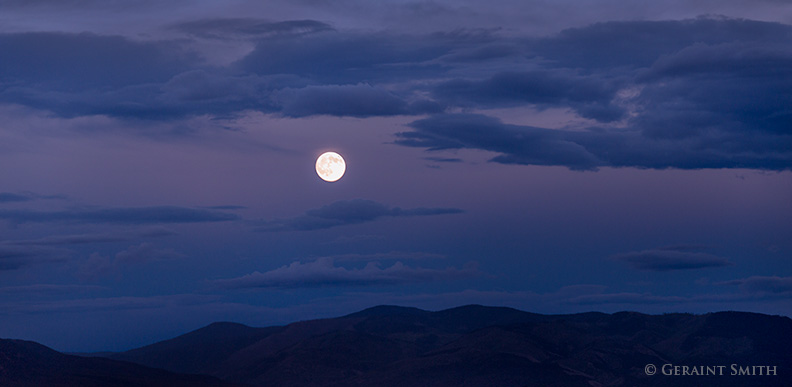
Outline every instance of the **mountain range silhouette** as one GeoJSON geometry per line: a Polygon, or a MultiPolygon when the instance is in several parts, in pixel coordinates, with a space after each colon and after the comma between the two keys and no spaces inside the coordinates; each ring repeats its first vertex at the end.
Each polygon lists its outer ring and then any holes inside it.
{"type": "Polygon", "coordinates": [[[471,305],[433,312],[408,307],[378,306],[341,317],[297,322],[283,326],[258,328],[230,322],[218,322],[174,338],[124,352],[74,355],[62,354],[35,342],[0,339],[0,386],[452,386],[792,386],[792,318],[743,312],[649,315],[632,312],[541,315],[508,308],[471,305]],[[723,366],[722,375],[665,375],[662,366],[668,364],[675,366],[723,366]],[[774,366],[774,375],[731,375],[731,366],[774,366]],[[646,367],[651,364],[657,367],[657,374],[647,376],[646,367]]]}

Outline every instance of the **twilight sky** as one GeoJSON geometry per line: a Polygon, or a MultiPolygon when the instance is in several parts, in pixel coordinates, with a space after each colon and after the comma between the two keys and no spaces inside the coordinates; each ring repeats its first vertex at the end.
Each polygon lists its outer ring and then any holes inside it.
{"type": "Polygon", "coordinates": [[[322,1],[188,1],[0,0],[0,337],[34,340],[63,351],[123,350],[168,338],[219,320],[262,326],[340,315],[378,304],[399,304],[433,310],[473,303],[508,306],[539,313],[634,310],[649,313],[737,310],[792,315],[792,4],[781,0],[591,1],[322,1]],[[313,172],[315,157],[330,149],[345,156],[347,174],[336,183],[325,183],[313,172]]]}

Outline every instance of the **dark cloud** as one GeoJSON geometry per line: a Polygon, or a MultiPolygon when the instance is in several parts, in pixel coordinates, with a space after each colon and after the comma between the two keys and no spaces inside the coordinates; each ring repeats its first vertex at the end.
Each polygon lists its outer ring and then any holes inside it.
{"type": "Polygon", "coordinates": [[[120,269],[109,256],[104,256],[96,252],[94,252],[88,256],[88,258],[80,264],[77,274],[77,277],[82,281],[91,281],[113,274],[117,276],[120,274],[120,269]]]}
{"type": "Polygon", "coordinates": [[[705,250],[711,247],[707,245],[697,244],[678,244],[676,245],[671,245],[667,246],[659,247],[653,250],[668,250],[688,252],[692,252],[705,250]]]}
{"type": "MultiPolygon", "coordinates": [[[[72,255],[73,251],[51,246],[65,246],[126,241],[144,238],[162,237],[176,234],[169,230],[155,228],[137,232],[71,235],[60,235],[28,240],[8,240],[0,242],[0,271],[7,270],[16,270],[32,264],[52,262],[62,262],[72,255]]],[[[95,253],[81,267],[81,277],[96,277],[98,273],[105,273],[116,270],[116,266],[137,263],[144,263],[157,260],[181,258],[183,255],[171,249],[161,249],[148,242],[142,242],[116,254],[114,261],[95,253]],[[89,276],[85,273],[94,273],[89,276]]]]}
{"type": "Polygon", "coordinates": [[[706,253],[687,251],[683,249],[672,249],[666,248],[664,249],[646,250],[642,251],[623,253],[612,257],[613,259],[627,263],[637,270],[657,271],[666,271],[685,270],[729,266],[734,264],[727,259],[706,253]]]}
{"type": "MultiPolygon", "coordinates": [[[[102,114],[112,116],[161,119],[185,114],[160,100],[161,88],[172,78],[196,67],[200,62],[195,55],[189,53],[177,42],[135,41],[119,36],[104,36],[85,33],[78,34],[47,32],[34,33],[0,34],[0,49],[4,54],[4,59],[0,65],[0,101],[19,104],[50,111],[64,117],[102,114]]],[[[197,83],[199,89],[203,84],[197,83]]]]}
{"type": "MultiPolygon", "coordinates": [[[[769,99],[781,92],[788,95],[789,86],[779,84],[775,89],[763,83],[744,78],[749,72],[769,78],[783,76],[788,70],[789,43],[792,39],[792,28],[782,24],[720,18],[700,18],[692,20],[651,22],[610,22],[566,30],[554,36],[519,41],[495,36],[497,42],[483,41],[457,49],[458,53],[487,53],[506,55],[515,52],[525,52],[532,62],[497,66],[495,72],[484,78],[457,78],[432,85],[432,96],[448,105],[472,108],[487,108],[526,105],[571,108],[581,116],[605,123],[623,119],[629,111],[618,91],[638,84],[642,87],[655,84],[647,81],[659,70],[682,78],[683,72],[698,68],[703,75],[724,71],[725,77],[717,79],[701,77],[705,84],[681,81],[674,85],[688,88],[684,90],[671,89],[666,96],[680,98],[700,96],[704,98],[719,97],[725,101],[736,98],[749,99],[759,94],[769,99]],[[722,47],[723,53],[697,50],[701,47],[722,47]],[[730,82],[736,82],[736,86],[723,90],[717,90],[730,82]],[[755,92],[747,94],[736,89],[744,88],[755,92]],[[699,62],[692,66],[686,59],[699,62]],[[536,68],[528,72],[520,67],[536,68]]],[[[663,108],[678,107],[678,114],[695,111],[698,106],[675,105],[679,100],[672,98],[666,105],[647,90],[642,96],[656,98],[636,100],[647,114],[661,103],[663,108]]],[[[759,107],[767,113],[783,111],[786,97],[771,103],[742,103],[746,108],[759,107]]],[[[728,122],[729,106],[712,106],[724,122],[728,122]]],[[[677,131],[690,132],[689,125],[682,125],[677,131]]],[[[644,127],[639,114],[634,125],[644,127]]],[[[469,55],[464,57],[485,58],[489,55],[469,55]]],[[[668,117],[661,110],[656,117],[668,117]]],[[[669,127],[679,124],[672,118],[669,127]]],[[[450,53],[440,59],[455,56],[450,53]]],[[[458,70],[461,66],[454,66],[452,71],[458,70]]],[[[777,122],[785,122],[782,115],[777,122]]],[[[713,126],[722,124],[714,121],[713,126]]],[[[468,64],[469,69],[477,68],[468,64]]]]}
{"type": "Polygon", "coordinates": [[[184,258],[186,256],[172,249],[166,249],[158,248],[153,243],[144,242],[137,245],[129,246],[127,249],[116,253],[114,257],[101,255],[97,252],[90,254],[87,259],[81,262],[79,268],[77,275],[83,281],[92,281],[103,277],[112,276],[120,277],[124,270],[131,265],[139,265],[159,261],[184,258]]]}
{"type": "Polygon", "coordinates": [[[9,102],[13,102],[51,111],[63,117],[70,117],[90,115],[104,115],[121,118],[153,120],[171,120],[199,114],[228,115],[246,110],[276,111],[280,108],[274,105],[269,94],[282,84],[294,86],[295,82],[285,82],[282,78],[277,76],[266,78],[253,75],[238,75],[228,74],[221,71],[191,70],[176,75],[162,83],[150,83],[97,90],[81,90],[65,91],[43,90],[38,87],[29,86],[11,87],[5,90],[0,97],[9,102]]]}
{"type": "Polygon", "coordinates": [[[453,63],[459,63],[482,62],[505,58],[521,56],[526,54],[526,49],[525,44],[520,44],[503,39],[504,41],[489,43],[485,43],[471,47],[465,47],[455,50],[448,54],[438,58],[439,61],[453,63]]]}
{"type": "Polygon", "coordinates": [[[365,117],[377,116],[408,115],[439,112],[443,110],[443,106],[436,102],[425,99],[419,99],[409,102],[404,98],[386,90],[366,84],[354,85],[325,85],[309,86],[301,88],[287,88],[279,90],[273,93],[273,99],[277,105],[275,109],[285,116],[294,117],[302,117],[314,115],[365,117]]]}
{"type": "Polygon", "coordinates": [[[76,245],[83,244],[104,243],[124,241],[129,239],[129,235],[115,234],[80,234],[78,235],[62,235],[52,236],[36,239],[8,241],[3,241],[3,244],[22,245],[76,245]]]}
{"type": "Polygon", "coordinates": [[[788,299],[792,299],[792,277],[762,276],[753,276],[748,278],[717,283],[716,285],[738,286],[740,291],[732,293],[714,294],[702,294],[686,296],[674,296],[656,295],[649,293],[638,293],[630,292],[610,293],[600,292],[596,294],[589,294],[577,295],[564,300],[564,303],[588,305],[618,304],[625,305],[641,305],[664,304],[668,305],[691,304],[715,304],[732,305],[736,303],[788,299]]]}
{"type": "Polygon", "coordinates": [[[617,128],[612,129],[594,128],[584,131],[576,131],[505,124],[493,117],[475,114],[443,114],[415,121],[410,124],[414,131],[398,133],[395,143],[406,146],[421,147],[431,150],[454,149],[479,149],[501,153],[490,161],[507,164],[546,165],[560,165],[575,170],[594,170],[600,167],[632,167],[662,169],[669,168],[690,169],[713,168],[749,168],[779,170],[792,169],[792,136],[766,136],[756,132],[736,133],[732,140],[716,139],[711,136],[674,139],[649,137],[636,130],[617,128]],[[745,143],[738,146],[739,138],[745,138],[745,143]]]}
{"type": "Polygon", "coordinates": [[[300,88],[286,88],[273,92],[272,100],[275,105],[274,110],[285,116],[294,117],[302,117],[316,115],[344,116],[361,117],[426,114],[442,112],[445,108],[443,104],[424,98],[407,98],[386,90],[366,84],[356,84],[354,85],[326,85],[308,86],[300,88]]]}
{"type": "Polygon", "coordinates": [[[165,260],[182,258],[186,256],[171,249],[164,249],[158,248],[151,243],[145,242],[138,245],[132,246],[116,254],[115,259],[118,264],[135,264],[146,263],[152,261],[165,260]]]}
{"type": "Polygon", "coordinates": [[[201,207],[204,208],[215,210],[240,210],[248,208],[249,207],[237,205],[219,205],[217,206],[213,206],[201,207]]]}
{"type": "Polygon", "coordinates": [[[383,240],[385,236],[379,235],[341,235],[331,242],[335,244],[356,244],[366,242],[376,241],[383,240]]]}
{"type": "Polygon", "coordinates": [[[157,238],[178,235],[178,233],[174,231],[164,227],[158,226],[151,226],[137,232],[133,234],[135,238],[157,238]]]}
{"type": "Polygon", "coordinates": [[[241,277],[214,281],[217,286],[230,289],[239,288],[305,288],[316,287],[389,285],[419,282],[430,282],[477,277],[483,274],[477,269],[476,264],[469,264],[461,269],[451,267],[444,269],[413,268],[398,262],[389,267],[381,268],[375,263],[371,262],[361,269],[350,269],[335,265],[333,259],[323,258],[307,263],[294,262],[287,266],[263,273],[257,272],[241,277]]]}
{"type": "Polygon", "coordinates": [[[457,48],[479,43],[480,42],[467,40],[463,36],[443,34],[423,36],[398,35],[383,33],[366,34],[343,32],[331,32],[302,36],[281,36],[261,40],[254,51],[234,65],[241,70],[261,75],[292,74],[319,84],[345,84],[390,82],[430,78],[441,74],[447,70],[447,65],[430,61],[446,54],[457,48]]]}
{"type": "Polygon", "coordinates": [[[0,71],[3,89],[18,87],[43,87],[42,92],[113,88],[166,81],[173,76],[191,66],[198,58],[184,52],[178,44],[173,42],[139,42],[118,36],[104,36],[87,33],[76,34],[49,32],[31,32],[12,34],[0,34],[0,51],[5,59],[0,63],[0,71]]]}
{"type": "Polygon", "coordinates": [[[398,133],[396,143],[402,145],[428,148],[432,150],[469,148],[498,152],[502,154],[492,160],[501,163],[546,165],[565,165],[572,169],[593,169],[605,163],[583,146],[575,141],[575,137],[582,136],[577,132],[573,132],[504,124],[495,118],[476,114],[446,114],[415,121],[409,125],[416,130],[412,132],[398,133]]]}
{"type": "Polygon", "coordinates": [[[771,295],[784,296],[792,298],[792,277],[766,276],[752,276],[747,278],[722,282],[718,283],[718,285],[725,285],[738,286],[743,291],[749,293],[757,293],[771,295]]]}
{"type": "Polygon", "coordinates": [[[609,122],[620,119],[624,113],[624,108],[611,104],[618,89],[616,83],[602,77],[580,76],[568,71],[558,71],[538,70],[527,72],[501,72],[482,80],[456,79],[439,83],[433,90],[433,95],[438,99],[450,105],[470,107],[496,107],[513,106],[529,104],[541,107],[560,106],[570,106],[582,116],[604,122],[609,122]]]}
{"type": "Polygon", "coordinates": [[[59,33],[0,34],[4,60],[0,65],[0,101],[47,110],[63,117],[103,115],[128,119],[171,120],[197,115],[231,116],[242,111],[257,111],[293,117],[324,115],[359,117],[436,114],[461,108],[477,110],[519,106],[566,109],[602,124],[584,131],[553,130],[500,123],[468,115],[440,115],[412,123],[415,132],[401,133],[397,144],[437,148],[474,148],[502,153],[493,161],[514,164],[560,165],[583,170],[605,166],[649,168],[746,168],[782,170],[792,169],[792,133],[788,124],[792,117],[792,27],[784,24],[717,18],[670,21],[607,22],[563,31],[556,35],[532,39],[501,36],[491,31],[461,30],[448,33],[413,35],[335,31],[325,24],[311,20],[273,21],[215,18],[178,24],[172,28],[197,36],[233,36],[256,37],[254,50],[228,67],[209,67],[185,50],[190,41],[135,41],[123,37],[59,33]]]}
{"type": "Polygon", "coordinates": [[[30,192],[14,193],[4,192],[0,192],[0,203],[20,202],[24,202],[42,199],[64,199],[67,197],[63,195],[42,195],[30,192]]]}
{"type": "Polygon", "coordinates": [[[218,296],[187,294],[177,294],[175,295],[161,295],[149,297],[134,297],[134,296],[78,299],[62,300],[47,302],[36,302],[16,303],[3,305],[3,312],[24,313],[79,313],[110,310],[131,310],[152,309],[173,308],[188,305],[202,305],[217,300],[218,296]]]}
{"type": "Polygon", "coordinates": [[[792,27],[778,23],[716,17],[701,17],[696,19],[669,21],[617,21],[597,23],[589,26],[567,29],[556,35],[534,40],[529,46],[531,52],[552,62],[555,67],[580,68],[595,71],[621,70],[647,67],[651,65],[660,57],[672,54],[686,47],[699,43],[708,45],[739,41],[755,43],[761,45],[776,42],[788,42],[792,37],[792,27]]]}
{"type": "Polygon", "coordinates": [[[165,106],[170,110],[182,115],[197,114],[228,114],[245,110],[253,110],[267,112],[279,111],[281,107],[274,100],[272,95],[274,91],[289,87],[304,87],[307,83],[298,77],[288,74],[280,74],[265,76],[250,74],[238,74],[223,70],[209,69],[200,69],[181,73],[170,79],[158,89],[155,102],[165,106]]]}
{"type": "Polygon", "coordinates": [[[76,245],[83,244],[104,243],[125,241],[142,238],[155,238],[176,235],[176,233],[167,229],[158,227],[154,227],[137,232],[99,233],[91,234],[53,235],[37,239],[19,240],[7,240],[0,243],[8,245],[37,245],[41,246],[52,245],[76,245]]]}
{"type": "Polygon", "coordinates": [[[565,301],[567,303],[589,305],[612,304],[638,304],[642,305],[653,304],[674,304],[691,302],[695,300],[688,297],[672,296],[660,296],[647,293],[640,293],[623,292],[619,293],[604,293],[600,294],[584,295],[573,297],[565,301]]]}
{"type": "Polygon", "coordinates": [[[210,222],[229,221],[239,219],[236,215],[221,212],[199,209],[170,206],[161,206],[157,207],[143,207],[69,210],[55,211],[11,210],[0,210],[0,219],[15,223],[66,222],[89,223],[147,224],[164,223],[187,223],[210,222]]]}
{"type": "Polygon", "coordinates": [[[336,262],[376,261],[387,260],[426,260],[443,259],[447,256],[440,254],[421,252],[390,251],[390,252],[381,253],[361,254],[354,253],[346,254],[340,254],[324,257],[318,257],[317,259],[331,259],[336,262]]]}
{"type": "Polygon", "coordinates": [[[184,32],[197,37],[216,39],[243,38],[260,38],[275,35],[301,35],[334,30],[331,26],[325,23],[313,20],[294,20],[275,22],[252,18],[213,18],[181,23],[171,26],[172,29],[184,32]]]}
{"type": "MultiPolygon", "coordinates": [[[[383,57],[358,51],[357,61],[335,52],[323,60],[339,61],[355,67],[352,72],[365,71],[375,78],[389,82],[399,73],[413,77],[413,68],[438,65],[395,65],[406,59],[402,54],[415,59],[434,56],[388,35],[369,37],[363,35],[335,34],[326,42],[300,35],[276,36],[264,40],[260,45],[295,45],[273,57],[268,50],[258,63],[256,50],[241,63],[230,68],[213,68],[203,65],[176,42],[136,42],[123,37],[59,33],[0,34],[0,50],[7,54],[0,68],[0,101],[19,104],[53,112],[62,117],[101,115],[130,119],[169,120],[204,114],[224,116],[247,110],[261,111],[266,113],[281,112],[287,116],[303,116],[321,114],[364,117],[377,115],[420,114],[441,111],[442,107],[434,101],[397,95],[376,87],[356,83],[368,78],[357,75],[340,77],[330,84],[326,78],[318,79],[307,69],[318,69],[329,76],[341,70],[312,63],[313,49],[325,48],[324,44],[376,49],[383,57]],[[394,57],[387,48],[388,44],[400,47],[394,57]],[[275,67],[271,70],[256,71],[256,66],[275,67]],[[373,67],[389,64],[397,67],[386,69],[373,67]],[[37,47],[31,55],[24,52],[31,47],[37,47]]],[[[320,25],[310,21],[287,21],[269,24],[272,30],[296,30],[320,25]]],[[[207,20],[207,25],[220,25],[230,28],[237,23],[240,30],[249,27],[249,19],[207,20]]],[[[413,38],[412,42],[420,46],[420,40],[413,38]]],[[[436,51],[444,45],[435,43],[436,51]]]]}
{"type": "Polygon", "coordinates": [[[200,69],[178,74],[163,84],[138,85],[104,91],[91,91],[80,93],[47,92],[42,94],[38,90],[17,88],[9,89],[6,94],[10,100],[53,111],[64,117],[84,115],[105,115],[122,118],[156,120],[171,120],[196,115],[209,114],[217,116],[229,116],[247,110],[281,114],[292,117],[316,115],[351,116],[361,117],[442,112],[442,106],[436,102],[424,99],[409,101],[403,97],[369,85],[327,85],[305,86],[306,81],[287,75],[260,76],[251,74],[243,75],[230,74],[216,70],[211,71],[200,69]]]}
{"type": "Polygon", "coordinates": [[[156,1],[148,0],[132,0],[114,1],[92,0],[0,0],[0,6],[11,8],[26,8],[54,10],[57,12],[63,12],[107,10],[113,12],[129,11],[132,9],[148,9],[155,6],[158,11],[162,11],[161,3],[156,1]]]}
{"type": "Polygon", "coordinates": [[[492,161],[515,164],[562,165],[574,169],[595,169],[602,166],[652,168],[745,168],[784,170],[792,169],[792,114],[789,109],[792,104],[792,27],[781,24],[717,18],[703,18],[694,20],[659,22],[612,22],[564,31],[558,35],[526,42],[531,52],[541,58],[538,69],[529,71],[500,71],[486,78],[459,78],[435,84],[432,95],[447,105],[482,109],[523,104],[539,107],[562,107],[574,109],[578,115],[605,123],[620,119],[620,125],[596,127],[583,131],[553,130],[515,125],[505,125],[495,119],[471,115],[441,115],[413,122],[414,131],[399,134],[398,144],[436,149],[474,148],[502,153],[492,161]]]}
{"type": "Polygon", "coordinates": [[[403,209],[396,207],[391,207],[374,201],[362,199],[354,199],[352,200],[340,201],[315,209],[307,211],[304,215],[294,218],[270,221],[265,223],[259,230],[266,231],[306,231],[330,228],[338,226],[368,222],[384,217],[426,216],[431,215],[454,214],[463,212],[463,210],[455,208],[425,208],[403,209]]]}
{"type": "Polygon", "coordinates": [[[16,270],[34,264],[52,262],[62,262],[67,258],[70,252],[66,250],[37,246],[22,246],[0,245],[0,271],[16,270]]]}
{"type": "Polygon", "coordinates": [[[58,294],[77,293],[107,290],[107,288],[101,286],[85,285],[71,285],[49,284],[33,284],[35,285],[12,286],[0,287],[0,294],[58,294]]]}
{"type": "Polygon", "coordinates": [[[758,45],[740,42],[710,46],[697,44],[660,59],[637,79],[643,88],[636,101],[639,105],[638,113],[632,121],[635,128],[641,130],[645,136],[655,139],[682,140],[689,139],[696,141],[701,151],[720,150],[752,154],[775,153],[785,154],[792,143],[792,112],[789,108],[792,104],[792,50],[787,43],[783,45],[758,45]]]}
{"type": "Polygon", "coordinates": [[[452,163],[458,163],[462,162],[462,159],[458,158],[437,157],[424,157],[425,160],[437,162],[452,163]]]}
{"type": "MultiPolygon", "coordinates": [[[[126,241],[144,238],[154,238],[175,235],[172,231],[162,228],[150,228],[139,231],[129,232],[65,235],[55,235],[37,239],[19,240],[7,240],[0,242],[0,271],[7,270],[16,270],[34,264],[57,262],[62,262],[74,254],[73,251],[53,246],[65,246],[126,241]]],[[[145,262],[153,260],[177,258],[183,255],[169,249],[158,249],[146,241],[137,246],[132,246],[128,249],[117,254],[116,261],[122,263],[145,262]]],[[[112,267],[106,265],[105,258],[95,253],[81,269],[81,277],[85,277],[83,271],[106,272],[112,267]]]]}
{"type": "Polygon", "coordinates": [[[265,77],[247,73],[230,72],[225,69],[205,66],[196,56],[185,49],[187,42],[135,41],[119,36],[105,36],[90,34],[50,33],[24,33],[20,34],[0,34],[0,49],[5,55],[0,67],[0,102],[19,104],[53,112],[62,117],[101,115],[133,119],[168,120],[202,114],[225,115],[250,109],[268,112],[280,110],[271,101],[270,94],[274,90],[288,86],[297,87],[306,84],[293,76],[279,75],[265,77]]]}
{"type": "Polygon", "coordinates": [[[0,193],[0,203],[13,202],[21,202],[33,200],[33,198],[29,195],[23,194],[19,194],[3,192],[4,193],[0,193]]]}
{"type": "Polygon", "coordinates": [[[382,116],[405,114],[408,112],[408,105],[404,100],[384,90],[363,84],[356,85],[344,85],[310,86],[299,89],[285,89],[277,93],[277,97],[283,105],[282,114],[287,116],[298,117],[313,115],[353,116],[357,117],[382,116]]]}

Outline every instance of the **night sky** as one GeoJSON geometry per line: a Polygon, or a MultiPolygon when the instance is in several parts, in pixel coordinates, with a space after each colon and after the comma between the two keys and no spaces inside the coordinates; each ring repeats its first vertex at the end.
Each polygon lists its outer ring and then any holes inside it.
{"type": "Polygon", "coordinates": [[[775,0],[595,1],[579,0],[479,1],[186,1],[0,0],[0,337],[34,340],[62,351],[124,350],[162,340],[220,320],[262,326],[344,314],[384,303],[435,310],[474,303],[545,313],[640,311],[650,313],[738,310],[792,316],[792,4],[775,0]],[[322,182],[313,169],[318,154],[335,150],[347,160],[346,175],[335,183],[322,182]]]}

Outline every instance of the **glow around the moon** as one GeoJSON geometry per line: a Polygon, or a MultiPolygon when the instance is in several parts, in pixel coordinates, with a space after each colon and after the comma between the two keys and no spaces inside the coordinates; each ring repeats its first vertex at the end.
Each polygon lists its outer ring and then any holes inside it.
{"type": "Polygon", "coordinates": [[[329,182],[334,182],[340,179],[345,174],[346,165],[342,156],[334,152],[326,152],[319,156],[316,162],[316,171],[320,178],[329,182]]]}

